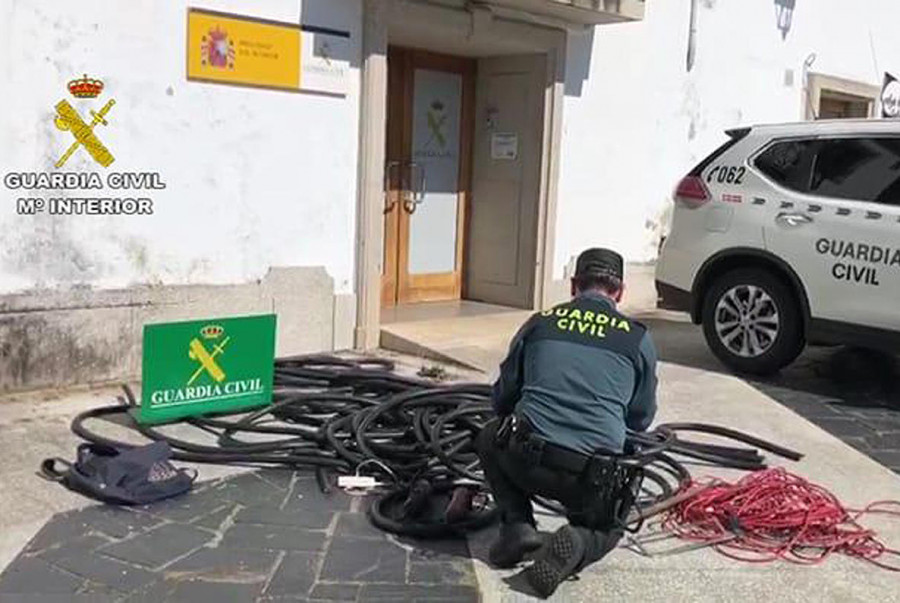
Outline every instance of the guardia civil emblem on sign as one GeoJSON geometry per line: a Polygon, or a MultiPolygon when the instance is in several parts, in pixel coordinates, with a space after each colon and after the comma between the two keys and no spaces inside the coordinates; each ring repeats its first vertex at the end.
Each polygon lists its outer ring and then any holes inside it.
{"type": "Polygon", "coordinates": [[[425,147],[430,146],[432,142],[436,141],[442,150],[447,144],[445,129],[445,125],[448,117],[446,112],[444,103],[437,98],[430,104],[427,114],[427,123],[430,134],[430,137],[426,143],[425,147]]]}
{"type": "MultiPolygon", "coordinates": [[[[226,345],[230,338],[225,337],[208,352],[201,339],[193,338],[189,345],[189,357],[198,362],[200,366],[196,369],[186,384],[191,386],[197,378],[205,371],[209,376],[217,382],[225,381],[226,375],[216,361],[216,357],[223,353],[226,345]]],[[[201,337],[213,343],[224,335],[224,328],[218,325],[207,325],[200,330],[201,337]]]]}
{"type": "Polygon", "coordinates": [[[146,325],[144,331],[140,421],[147,423],[164,422],[182,417],[254,407],[270,403],[274,368],[275,314],[146,325]]]}

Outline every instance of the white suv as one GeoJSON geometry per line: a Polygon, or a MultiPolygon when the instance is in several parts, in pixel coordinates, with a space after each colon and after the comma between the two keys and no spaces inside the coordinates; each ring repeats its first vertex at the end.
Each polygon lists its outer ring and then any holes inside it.
{"type": "Polygon", "coordinates": [[[728,131],[730,139],[693,169],[677,186],[671,227],[661,249],[655,280],[662,308],[689,311],[696,325],[702,323],[707,343],[719,359],[736,371],[759,374],[773,373],[794,360],[806,344],[845,344],[900,351],[900,121],[841,120],[762,126],[728,131]]]}

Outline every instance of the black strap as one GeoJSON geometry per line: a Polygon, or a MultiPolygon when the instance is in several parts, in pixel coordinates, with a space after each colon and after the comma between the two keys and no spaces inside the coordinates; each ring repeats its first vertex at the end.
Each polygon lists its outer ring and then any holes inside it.
{"type": "Polygon", "coordinates": [[[516,453],[524,457],[529,464],[538,465],[551,469],[577,473],[581,473],[590,461],[591,457],[547,442],[532,434],[520,435],[513,440],[512,446],[516,453]]]}
{"type": "Polygon", "coordinates": [[[66,477],[72,467],[71,463],[59,457],[52,457],[46,459],[42,462],[39,475],[45,479],[56,482],[62,482],[66,477]],[[57,463],[65,467],[65,471],[61,472],[56,469],[57,463]]]}

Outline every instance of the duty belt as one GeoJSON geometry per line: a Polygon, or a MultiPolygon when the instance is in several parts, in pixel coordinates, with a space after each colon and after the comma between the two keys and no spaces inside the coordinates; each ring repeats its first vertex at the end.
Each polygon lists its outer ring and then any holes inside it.
{"type": "Polygon", "coordinates": [[[621,455],[600,451],[587,455],[547,442],[533,433],[530,424],[523,418],[512,416],[505,419],[498,429],[498,440],[505,442],[512,451],[522,456],[526,463],[569,472],[578,476],[580,486],[576,495],[567,502],[567,516],[572,524],[602,530],[620,528],[632,531],[640,529],[641,522],[634,528],[627,527],[628,516],[640,491],[643,478],[643,470],[639,465],[621,455]]]}
{"type": "Polygon", "coordinates": [[[562,470],[578,474],[582,472],[592,460],[605,459],[611,462],[615,461],[616,455],[605,453],[596,453],[592,455],[586,455],[546,441],[532,433],[530,426],[524,419],[514,416],[508,419],[513,422],[510,427],[512,431],[510,441],[511,448],[523,456],[532,464],[544,466],[548,468],[562,470]]]}

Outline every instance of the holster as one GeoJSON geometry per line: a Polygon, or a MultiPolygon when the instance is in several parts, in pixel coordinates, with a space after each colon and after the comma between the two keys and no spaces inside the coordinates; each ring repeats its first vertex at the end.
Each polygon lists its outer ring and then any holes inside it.
{"type": "Polygon", "coordinates": [[[504,450],[508,448],[516,419],[515,415],[511,414],[501,418],[494,437],[494,442],[498,449],[504,450]]]}
{"type": "Polygon", "coordinates": [[[643,469],[638,465],[625,462],[614,456],[595,454],[587,463],[582,475],[583,484],[581,502],[578,508],[569,509],[570,521],[575,525],[582,525],[590,529],[605,531],[616,529],[627,529],[627,520],[639,493],[643,478],[643,469]]]}

